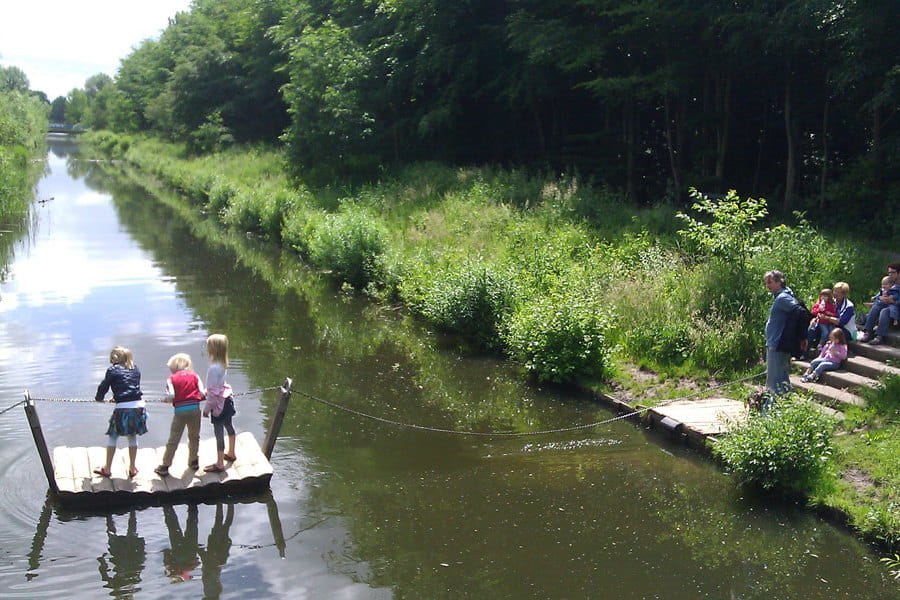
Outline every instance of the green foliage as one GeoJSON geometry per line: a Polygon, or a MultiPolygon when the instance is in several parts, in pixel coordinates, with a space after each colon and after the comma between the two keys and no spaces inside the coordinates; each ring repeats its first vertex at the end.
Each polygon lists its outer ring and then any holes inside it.
{"type": "Polygon", "coordinates": [[[24,213],[34,181],[35,169],[31,160],[43,150],[49,108],[34,97],[19,91],[0,91],[0,219],[11,219],[24,213]]]}
{"type": "Polygon", "coordinates": [[[205,122],[190,134],[189,139],[188,148],[191,152],[198,153],[207,153],[218,152],[230,146],[234,143],[234,138],[229,129],[225,125],[220,111],[215,111],[206,118],[205,122]]]}
{"type": "Polygon", "coordinates": [[[439,328],[463,335],[479,347],[487,349],[498,349],[500,344],[500,327],[512,308],[513,292],[508,278],[495,272],[481,262],[467,261],[460,265],[439,273],[426,293],[421,305],[421,313],[439,328]]]}
{"type": "Polygon", "coordinates": [[[752,413],[748,421],[735,427],[713,447],[713,451],[742,482],[775,492],[788,493],[807,493],[816,485],[824,473],[833,452],[831,435],[833,423],[814,407],[797,396],[788,396],[780,398],[766,415],[752,413]]]}
{"type": "Polygon", "coordinates": [[[610,357],[611,351],[606,334],[611,318],[600,306],[585,299],[574,296],[538,297],[518,309],[510,318],[505,337],[507,348],[512,357],[523,364],[528,372],[538,380],[559,383],[605,379],[611,373],[610,357]]]}
{"type": "Polygon", "coordinates": [[[328,214],[312,231],[308,242],[310,259],[315,265],[332,271],[336,276],[358,289],[364,289],[369,283],[378,282],[382,267],[383,255],[387,247],[387,234],[372,216],[364,209],[348,205],[339,213],[328,214]]]}

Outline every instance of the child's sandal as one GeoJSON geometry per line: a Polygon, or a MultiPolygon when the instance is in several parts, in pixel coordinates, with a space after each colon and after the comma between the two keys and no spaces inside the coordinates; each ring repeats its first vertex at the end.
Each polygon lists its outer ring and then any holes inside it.
{"type": "Polygon", "coordinates": [[[154,469],[154,472],[162,477],[168,476],[169,474],[169,470],[167,466],[161,465],[154,469]]]}
{"type": "Polygon", "coordinates": [[[94,468],[93,473],[107,478],[111,477],[111,474],[109,470],[108,471],[105,467],[101,467],[96,469],[95,470],[94,468]]]}
{"type": "Polygon", "coordinates": [[[232,462],[236,461],[236,457],[234,455],[224,454],[223,457],[226,461],[228,461],[232,462]]]}

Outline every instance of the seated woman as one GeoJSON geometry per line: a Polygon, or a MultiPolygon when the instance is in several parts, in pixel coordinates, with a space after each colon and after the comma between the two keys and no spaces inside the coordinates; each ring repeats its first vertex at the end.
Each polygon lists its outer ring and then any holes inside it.
{"type": "Polygon", "coordinates": [[[855,307],[853,303],[849,298],[849,285],[845,282],[838,282],[833,285],[832,291],[834,296],[836,316],[832,317],[831,316],[821,317],[821,321],[829,323],[842,329],[848,343],[857,339],[858,332],[855,319],[855,307]]]}

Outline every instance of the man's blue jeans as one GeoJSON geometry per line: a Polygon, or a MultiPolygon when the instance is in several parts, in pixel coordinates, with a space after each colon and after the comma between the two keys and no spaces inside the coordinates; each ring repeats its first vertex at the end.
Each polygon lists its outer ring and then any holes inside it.
{"type": "Polygon", "coordinates": [[[786,352],[779,352],[775,348],[767,347],[766,356],[766,387],[776,395],[781,395],[790,392],[792,388],[790,382],[789,376],[790,370],[790,354],[786,352]]]}
{"type": "Polygon", "coordinates": [[[888,334],[891,318],[891,312],[892,305],[876,302],[872,307],[866,318],[864,329],[871,335],[874,329],[876,336],[884,337],[888,334]]]}

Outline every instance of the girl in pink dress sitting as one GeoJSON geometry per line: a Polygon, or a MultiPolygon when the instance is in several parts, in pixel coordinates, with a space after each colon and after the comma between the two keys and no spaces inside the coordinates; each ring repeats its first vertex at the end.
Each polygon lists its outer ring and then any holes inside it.
{"type": "Polygon", "coordinates": [[[819,356],[811,361],[810,366],[806,371],[802,377],[803,382],[817,381],[823,372],[838,369],[843,361],[847,358],[847,344],[845,334],[841,328],[835,327],[830,333],[828,337],[828,342],[823,346],[819,356]]]}

